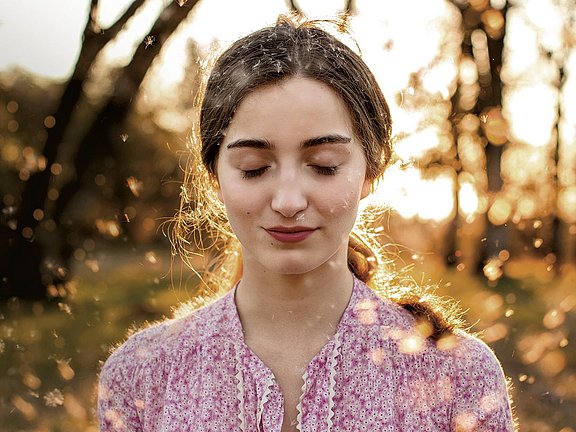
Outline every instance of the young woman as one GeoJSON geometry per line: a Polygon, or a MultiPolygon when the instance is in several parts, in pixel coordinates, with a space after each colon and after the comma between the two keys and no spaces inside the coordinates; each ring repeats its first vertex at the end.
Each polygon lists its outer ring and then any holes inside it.
{"type": "Polygon", "coordinates": [[[360,202],[384,170],[389,159],[391,122],[388,106],[371,72],[357,54],[314,23],[299,24],[282,17],[275,26],[262,29],[236,42],[218,58],[207,82],[201,105],[197,143],[201,146],[201,166],[191,161],[183,191],[183,206],[178,227],[193,234],[206,227],[218,235],[212,247],[221,257],[211,269],[213,278],[199,298],[219,298],[180,318],[165,322],[135,334],[107,360],[100,377],[99,414],[101,431],[496,431],[514,430],[505,377],[495,356],[485,344],[457,328],[450,316],[422,299],[414,286],[403,290],[395,278],[377,267],[382,258],[353,230],[360,202]],[[204,175],[211,181],[213,189],[202,189],[197,180],[204,175]]]}

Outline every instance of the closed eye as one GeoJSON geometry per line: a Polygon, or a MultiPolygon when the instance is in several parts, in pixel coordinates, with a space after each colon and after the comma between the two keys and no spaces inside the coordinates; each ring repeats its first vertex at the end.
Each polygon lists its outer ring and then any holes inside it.
{"type": "Polygon", "coordinates": [[[242,170],[242,178],[247,179],[249,179],[261,176],[261,175],[270,167],[267,166],[256,169],[250,170],[242,170]]]}
{"type": "Polygon", "coordinates": [[[312,166],[319,174],[323,175],[332,176],[336,174],[338,170],[338,166],[322,166],[314,165],[312,166]]]}
{"type": "MultiPolygon", "coordinates": [[[[311,165],[312,168],[318,173],[322,175],[328,176],[332,176],[336,174],[338,170],[338,166],[327,166],[311,165]]],[[[247,179],[255,178],[260,176],[264,174],[269,167],[265,166],[257,169],[249,170],[241,170],[242,174],[242,178],[247,179]]]]}

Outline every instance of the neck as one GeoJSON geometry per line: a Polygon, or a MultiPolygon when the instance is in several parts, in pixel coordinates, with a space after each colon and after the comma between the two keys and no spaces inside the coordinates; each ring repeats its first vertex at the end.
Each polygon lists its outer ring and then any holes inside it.
{"type": "Polygon", "coordinates": [[[307,328],[322,323],[326,323],[331,326],[336,326],[350,298],[353,284],[353,277],[346,264],[342,265],[325,265],[308,273],[295,275],[273,274],[262,269],[255,269],[245,263],[243,276],[236,292],[236,305],[242,322],[245,328],[254,326],[259,328],[272,326],[279,329],[288,328],[296,330],[300,327],[307,328]]]}

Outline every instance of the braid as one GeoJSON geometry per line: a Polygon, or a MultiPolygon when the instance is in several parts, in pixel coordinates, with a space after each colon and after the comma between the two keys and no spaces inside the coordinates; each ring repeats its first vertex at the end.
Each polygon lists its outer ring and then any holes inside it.
{"type": "Polygon", "coordinates": [[[463,324],[460,313],[456,305],[430,293],[430,287],[420,285],[408,277],[398,273],[385,271],[379,265],[378,255],[375,251],[376,244],[372,244],[367,238],[354,230],[349,237],[348,250],[348,267],[358,279],[370,286],[381,296],[390,300],[410,312],[419,323],[425,323],[430,330],[427,336],[436,341],[444,336],[452,333],[463,324]]]}
{"type": "Polygon", "coordinates": [[[367,284],[378,267],[376,256],[372,250],[363,240],[359,235],[354,232],[352,232],[349,238],[348,249],[348,267],[358,279],[367,284]]]}

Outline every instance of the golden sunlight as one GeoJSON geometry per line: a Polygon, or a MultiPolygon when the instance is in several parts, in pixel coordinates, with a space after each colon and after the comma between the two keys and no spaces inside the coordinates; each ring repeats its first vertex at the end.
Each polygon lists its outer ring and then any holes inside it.
{"type": "Polygon", "coordinates": [[[423,178],[422,171],[413,167],[404,167],[399,164],[395,164],[389,168],[384,177],[373,193],[362,202],[362,208],[372,205],[384,205],[392,208],[406,219],[417,218],[423,221],[442,221],[452,216],[454,211],[454,180],[453,173],[448,169],[440,170],[429,178],[423,178]]]}
{"type": "MultiPolygon", "coordinates": [[[[575,212],[576,150],[573,144],[576,134],[576,99],[570,96],[576,91],[576,50],[567,48],[562,7],[548,0],[510,5],[504,12],[504,0],[471,2],[469,6],[478,11],[481,24],[471,35],[471,52],[462,53],[462,18],[457,6],[446,0],[387,2],[359,0],[354,3],[354,14],[350,19],[351,31],[364,59],[374,72],[391,105],[396,140],[394,164],[367,202],[392,207],[401,217],[441,222],[458,212],[468,224],[484,213],[497,225],[539,215],[543,210],[541,204],[554,205],[563,221],[572,221],[575,212]],[[489,106],[481,112],[475,112],[481,91],[491,82],[489,47],[491,38],[499,38],[506,31],[501,74],[503,89],[502,106],[489,106]],[[486,143],[503,147],[499,174],[503,180],[502,190],[487,202],[486,143]],[[541,200],[548,190],[544,185],[557,175],[558,192],[553,199],[541,200]],[[449,116],[453,109],[463,113],[457,124],[458,134],[453,138],[449,116]],[[557,142],[558,146],[556,162],[553,149],[557,142]],[[562,65],[564,76],[558,75],[562,65]]],[[[162,50],[147,75],[137,103],[138,113],[150,113],[155,123],[167,130],[187,134],[193,117],[192,104],[197,65],[238,37],[273,21],[288,5],[282,0],[239,2],[204,0],[195,5],[194,11],[162,45],[162,50]]],[[[148,37],[151,26],[171,0],[148,1],[102,53],[92,70],[93,78],[85,86],[87,94],[96,99],[108,90],[110,71],[128,62],[139,45],[161,43],[148,37]]],[[[335,18],[347,2],[302,1],[297,4],[312,18],[335,18]]],[[[113,23],[128,5],[127,1],[101,0],[98,12],[98,23],[104,30],[113,23]]],[[[17,158],[8,144],[2,154],[7,161],[17,158]]],[[[130,183],[130,190],[137,195],[136,183],[130,183]]],[[[26,168],[22,175],[29,175],[32,169],[26,168]]]]}
{"type": "Polygon", "coordinates": [[[545,146],[550,143],[552,131],[557,119],[557,112],[556,108],[558,97],[556,89],[550,85],[542,83],[512,89],[505,94],[505,114],[509,120],[511,132],[514,138],[519,141],[535,146],[545,146]]]}
{"type": "Polygon", "coordinates": [[[480,204],[479,195],[473,183],[468,181],[461,181],[459,187],[458,199],[459,203],[459,209],[461,214],[465,216],[467,222],[472,222],[474,219],[474,215],[477,214],[480,208],[480,204]]]}

